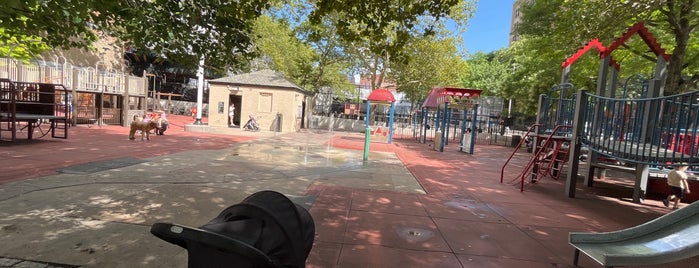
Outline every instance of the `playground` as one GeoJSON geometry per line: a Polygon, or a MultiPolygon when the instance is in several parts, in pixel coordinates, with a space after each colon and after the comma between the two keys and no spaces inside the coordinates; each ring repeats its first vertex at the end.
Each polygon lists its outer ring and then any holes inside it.
{"type": "MultiPolygon", "coordinates": [[[[69,139],[40,138],[7,147],[15,151],[8,174],[24,179],[3,183],[0,193],[0,231],[10,243],[0,243],[0,260],[49,263],[54,267],[160,266],[186,267],[187,256],[184,250],[148,234],[151,223],[167,221],[193,226],[201,225],[219,213],[223,207],[236,203],[249,194],[264,189],[275,190],[311,203],[311,213],[316,223],[315,243],[307,262],[307,267],[419,267],[428,264],[443,267],[565,267],[573,263],[574,248],[568,245],[568,233],[574,231],[612,231],[638,225],[668,213],[660,201],[649,200],[643,204],[629,202],[630,191],[614,170],[591,188],[578,183],[579,191],[574,200],[563,196],[563,182],[546,179],[521,193],[518,187],[497,182],[501,162],[513,151],[511,147],[484,145],[475,147],[474,155],[459,152],[456,143],[450,143],[442,153],[412,139],[396,139],[391,145],[384,142],[373,143],[368,165],[362,163],[363,135],[358,133],[311,131],[276,136],[227,128],[218,134],[187,133],[182,128],[192,117],[170,115],[171,127],[166,134],[145,142],[127,140],[128,129],[119,126],[73,127],[69,139]]],[[[695,258],[656,267],[693,267],[699,265],[695,258]]],[[[598,267],[593,260],[580,257],[581,267],[598,267]]]]}
{"type": "Polygon", "coordinates": [[[663,70],[669,57],[641,23],[635,25],[607,47],[594,39],[562,64],[562,84],[552,86],[549,94],[540,97],[537,121],[524,131],[505,134],[503,120],[489,112],[478,88],[435,87],[412,121],[412,134],[394,140],[392,97],[386,96],[368,99],[392,107],[387,129],[371,128],[370,118],[364,118],[367,135],[309,130],[285,135],[263,133],[241,139],[242,131],[226,128],[217,134],[185,133],[183,127],[190,117],[169,116],[173,123],[169,133],[147,142],[126,142],[125,129],[118,126],[72,127],[70,140],[67,132],[68,105],[53,105],[68,97],[63,89],[37,84],[39,94],[52,94],[50,100],[28,97],[19,102],[52,106],[45,115],[33,107],[26,111],[43,117],[29,118],[16,108],[19,95],[14,85],[6,87],[5,132],[17,133],[17,127],[27,126],[27,140],[2,144],[14,150],[4,157],[13,163],[0,193],[0,230],[14,242],[0,245],[0,260],[4,266],[43,264],[53,267],[152,266],[184,267],[188,259],[182,250],[147,235],[149,225],[167,220],[197,227],[227,206],[258,190],[276,190],[307,206],[316,223],[315,243],[307,262],[307,267],[420,267],[428,265],[446,267],[538,267],[580,265],[584,267],[651,264],[660,267],[698,267],[699,241],[686,230],[698,223],[699,204],[686,205],[672,213],[659,202],[663,195],[652,191],[668,169],[683,163],[699,166],[697,91],[663,97],[663,70]],[[654,78],[635,75],[620,77],[620,68],[611,53],[633,35],[640,35],[657,57],[654,78]],[[574,61],[593,48],[600,57],[600,75],[595,93],[577,90],[567,79],[574,61]],[[505,144],[478,144],[483,129],[497,129],[495,137],[510,137],[505,144]],[[65,124],[65,133],[32,137],[34,126],[49,121],[52,132],[65,124]],[[387,138],[366,144],[369,135],[387,138]],[[71,161],[70,155],[88,155],[71,161]],[[626,94],[633,87],[636,99],[626,94]]]}

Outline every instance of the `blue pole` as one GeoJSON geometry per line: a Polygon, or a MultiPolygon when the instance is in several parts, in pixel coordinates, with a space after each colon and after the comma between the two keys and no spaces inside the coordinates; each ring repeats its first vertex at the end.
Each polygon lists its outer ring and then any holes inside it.
{"type": "Polygon", "coordinates": [[[395,102],[391,102],[390,112],[389,121],[389,129],[388,144],[391,144],[392,142],[393,130],[394,116],[395,102]]]}
{"type": "Polygon", "coordinates": [[[467,122],[466,121],[467,113],[467,109],[464,109],[463,112],[463,120],[461,126],[460,144],[461,148],[460,151],[463,151],[464,144],[465,142],[464,138],[466,130],[466,126],[467,122]]]}
{"type": "Polygon", "coordinates": [[[445,102],[444,106],[444,114],[442,118],[443,122],[444,121],[441,125],[441,133],[440,150],[438,151],[443,152],[445,143],[445,129],[447,124],[446,121],[448,111],[448,103],[445,102]]]}
{"type": "Polygon", "coordinates": [[[472,124],[471,141],[471,145],[469,148],[469,154],[473,154],[475,145],[476,137],[478,134],[476,130],[477,122],[477,116],[478,104],[475,104],[473,108],[472,124]]]}
{"type": "Polygon", "coordinates": [[[446,129],[445,134],[446,139],[445,141],[445,145],[448,145],[449,143],[448,138],[449,140],[449,135],[451,126],[451,122],[453,110],[452,108],[446,110],[448,111],[445,118],[446,120],[445,125],[446,129]]]}
{"type": "Polygon", "coordinates": [[[423,107],[423,122],[422,122],[424,126],[422,126],[423,132],[422,139],[422,143],[424,144],[426,143],[426,139],[427,129],[426,127],[428,123],[427,121],[428,119],[427,112],[427,108],[425,107],[423,107]]]}

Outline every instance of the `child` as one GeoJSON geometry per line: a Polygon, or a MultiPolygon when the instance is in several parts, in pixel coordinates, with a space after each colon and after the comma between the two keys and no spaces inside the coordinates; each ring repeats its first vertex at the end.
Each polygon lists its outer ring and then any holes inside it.
{"type": "Polygon", "coordinates": [[[663,204],[667,207],[669,207],[669,203],[674,200],[673,206],[673,210],[678,208],[678,205],[681,199],[685,197],[685,193],[689,195],[690,191],[689,186],[687,181],[688,177],[686,171],[688,167],[686,164],[681,164],[683,165],[678,166],[670,172],[668,173],[667,182],[670,187],[670,193],[667,198],[663,200],[663,204]]]}

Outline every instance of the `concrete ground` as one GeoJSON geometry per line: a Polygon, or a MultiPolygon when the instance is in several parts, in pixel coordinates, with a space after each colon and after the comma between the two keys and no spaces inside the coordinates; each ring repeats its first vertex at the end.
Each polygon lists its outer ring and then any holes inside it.
{"type": "MultiPolygon", "coordinates": [[[[503,164],[513,149],[499,146],[478,146],[474,155],[462,153],[452,143],[441,153],[411,139],[394,140],[392,144],[372,143],[368,162],[363,161],[363,134],[309,130],[288,134],[243,131],[238,128],[212,129],[212,133],[184,132],[184,125],[192,121],[190,117],[170,115],[171,127],[164,136],[151,135],[151,141],[128,141],[128,128],[116,126],[70,127],[69,139],[41,139],[0,144],[0,267],[187,267],[187,251],[149,234],[150,225],[157,222],[172,222],[197,227],[209,221],[225,208],[260,190],[276,190],[309,206],[316,226],[316,236],[306,267],[568,267],[572,265],[573,249],[567,242],[568,232],[588,231],[593,232],[618,230],[640,224],[669,212],[658,200],[646,200],[642,205],[630,202],[631,192],[628,181],[611,175],[591,188],[578,183],[577,198],[566,198],[563,193],[564,182],[548,178],[526,186],[522,193],[516,179],[527,156],[518,153],[513,165],[504,169],[504,183],[499,183],[503,164]]],[[[658,267],[699,267],[699,258],[694,258],[658,267]]],[[[595,262],[581,255],[580,267],[600,267],[595,262]]]]}

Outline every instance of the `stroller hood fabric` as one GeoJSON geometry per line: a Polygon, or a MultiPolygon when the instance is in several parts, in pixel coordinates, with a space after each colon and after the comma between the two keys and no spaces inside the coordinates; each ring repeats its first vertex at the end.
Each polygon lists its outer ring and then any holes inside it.
{"type": "MultiPolygon", "coordinates": [[[[168,229],[163,226],[156,228],[157,222],[150,231],[155,235],[169,242],[184,247],[189,251],[189,267],[303,267],[312,247],[315,233],[315,227],[312,217],[306,209],[294,203],[281,193],[270,191],[262,191],[253,194],[244,199],[241,203],[233,205],[225,209],[215,218],[197,229],[192,228],[193,232],[207,235],[207,239],[195,239],[200,241],[190,241],[186,238],[170,238],[171,234],[162,234],[173,228],[168,229]],[[218,239],[223,239],[221,247],[218,239]]],[[[179,236],[186,235],[189,230],[179,232],[179,236]]]]}

